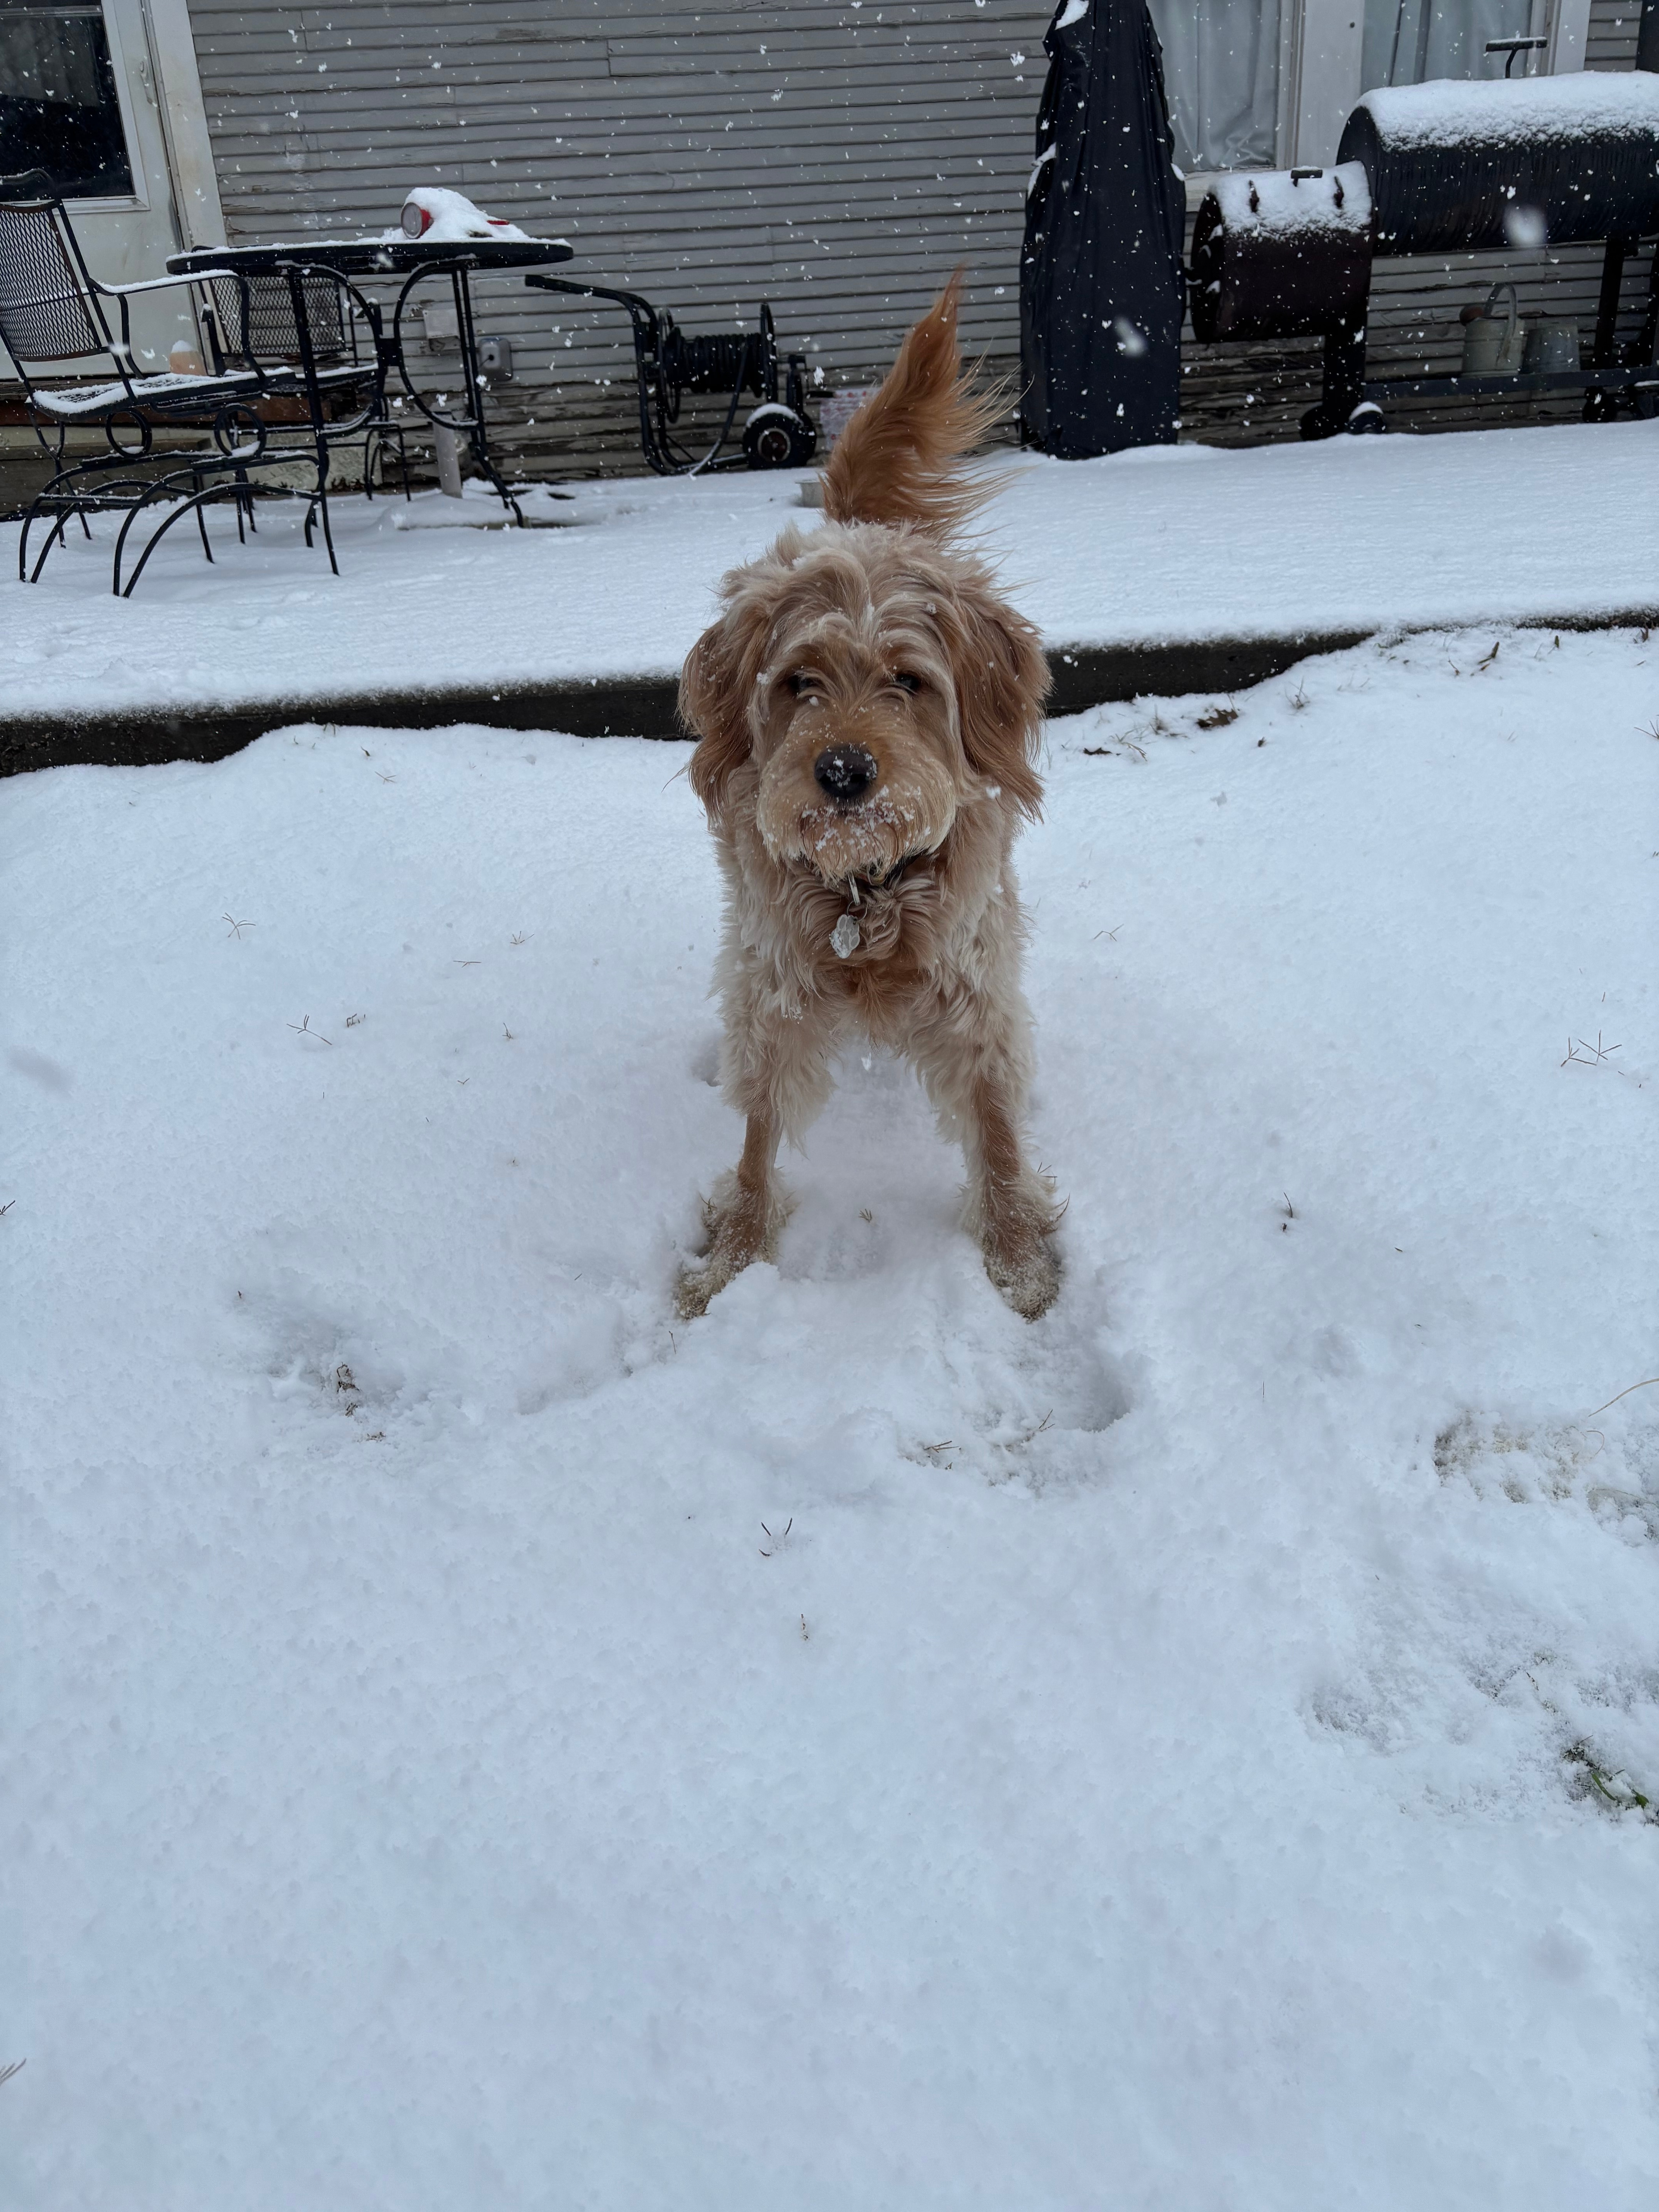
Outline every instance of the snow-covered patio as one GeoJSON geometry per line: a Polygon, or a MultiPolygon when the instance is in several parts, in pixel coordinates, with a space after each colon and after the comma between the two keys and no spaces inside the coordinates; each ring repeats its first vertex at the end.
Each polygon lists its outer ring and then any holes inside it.
{"type": "MultiPolygon", "coordinates": [[[[1646,2208],[1659,2175],[1654,1896],[1659,1791],[1659,1395],[1655,1355],[1654,785],[1659,649],[1638,639],[1486,629],[1355,647],[1238,696],[1112,708],[1052,726],[1048,818],[1024,841],[1042,1152],[1068,1196],[1061,1301],[1035,1327],[1006,1310],[953,1218],[957,1168],[899,1070],[854,1057],[805,1161],[782,1251],[684,1327],[669,1289],[738,1125],[713,1088],[715,875],[677,746],[494,733],[291,729],[214,766],[58,769],[0,787],[8,850],[4,1218],[13,1284],[9,1933],[6,2201],[54,2212],[294,2212],[295,2207],[897,2208],[1646,2208]]],[[[1652,429],[1529,433],[1524,484],[1501,437],[1153,459],[1069,472],[1101,544],[1042,520],[1052,467],[1025,467],[1018,576],[1053,635],[1318,607],[1400,618],[1584,603],[1652,579],[1652,429]],[[1421,467],[1422,504],[1382,605],[1354,503],[1421,467]],[[1273,593],[1205,501],[1241,470],[1284,494],[1257,514],[1273,593]],[[1465,453],[1495,456],[1477,514],[1445,490],[1465,453]]],[[[609,489],[594,529],[442,539],[364,524],[337,586],[276,533],[210,580],[189,562],[118,609],[73,548],[3,648],[26,697],[264,681],[326,647],[392,679],[403,653],[669,667],[723,562],[771,532],[781,485],[609,489]],[[688,496],[711,518],[695,546],[657,519],[688,496]]]]}
{"type": "MultiPolygon", "coordinates": [[[[182,531],[168,539],[130,602],[109,594],[110,533],[54,551],[37,586],[15,582],[15,526],[0,536],[0,720],[313,701],[321,720],[331,698],[474,687],[482,691],[590,678],[672,677],[706,619],[722,571],[761,550],[799,507],[799,476],[737,474],[696,481],[624,480],[527,496],[532,530],[458,527],[463,515],[499,520],[504,510],[481,485],[465,501],[342,499],[334,510],[342,575],[301,544],[299,507],[264,510],[257,544],[240,546],[228,516],[215,519],[216,566],[182,531]]],[[[1050,647],[1364,634],[1449,623],[1646,617],[1659,600],[1659,423],[1626,423],[1224,451],[1202,446],[1152,448],[1085,464],[1010,456],[1008,485],[984,517],[984,535],[1050,647]]]]}

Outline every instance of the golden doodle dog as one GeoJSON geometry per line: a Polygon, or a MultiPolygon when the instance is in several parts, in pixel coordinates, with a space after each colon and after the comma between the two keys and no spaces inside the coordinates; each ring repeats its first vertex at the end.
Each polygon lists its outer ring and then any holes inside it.
{"type": "Polygon", "coordinates": [[[1018,976],[1026,930],[1010,856],[1023,817],[1037,816],[1042,791],[1033,764],[1048,673],[1034,630],[999,597],[988,566],[951,538],[983,494],[957,468],[994,411],[971,396],[957,343],[959,276],[908,334],[885,381],[847,426],[822,474],[823,526],[785,531],[768,553],[724,578],[724,612],[690,652],[681,678],[680,714],[698,740],[689,776],[706,810],[726,883],[725,929],[715,978],[724,1015],[723,1089],[747,1121],[741,1159],[706,1203],[706,1256],[678,1285],[681,1312],[693,1317],[751,1261],[770,1256],[788,1210],[775,1169],[781,1139],[797,1144],[828,1097],[836,1050],[859,1035],[908,1059],[921,1076],[946,1133],[963,1142],[969,1173],[967,1217],[993,1281],[1022,1316],[1038,1317],[1057,1294],[1054,1190],[1027,1158],[1022,1127],[1030,1066],[1030,1024],[1018,976]]]}

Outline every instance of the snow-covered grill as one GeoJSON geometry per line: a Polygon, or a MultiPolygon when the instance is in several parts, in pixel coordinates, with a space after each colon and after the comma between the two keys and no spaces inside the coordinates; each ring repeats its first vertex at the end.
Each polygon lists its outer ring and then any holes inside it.
{"type": "Polygon", "coordinates": [[[1659,228],[1659,76],[1597,72],[1510,82],[1437,82],[1370,92],[1350,115],[1339,148],[1339,162],[1363,167],[1373,208],[1376,252],[1389,255],[1501,248],[1642,235],[1659,228]]]}
{"type": "Polygon", "coordinates": [[[1217,179],[1200,206],[1195,226],[1188,296],[1194,333],[1200,341],[1325,337],[1323,395],[1301,422],[1304,438],[1384,427],[1379,402],[1388,397],[1582,391],[1587,420],[1608,419],[1623,407],[1649,416],[1659,409],[1659,256],[1656,256],[1641,337],[1622,347],[1617,335],[1623,267],[1640,239],[1659,229],[1659,74],[1584,73],[1514,82],[1437,82],[1370,92],[1349,118],[1332,169],[1238,173],[1217,179]],[[1371,258],[1507,248],[1523,251],[1596,240],[1606,240],[1600,302],[1590,356],[1583,367],[1525,365],[1515,374],[1468,365],[1457,374],[1366,378],[1366,307],[1371,258]]]}
{"type": "Polygon", "coordinates": [[[1201,204],[1195,222],[1190,273],[1189,304],[1194,331],[1200,340],[1272,338],[1324,333],[1349,313],[1363,316],[1371,265],[1371,200],[1365,171],[1355,161],[1334,167],[1238,173],[1218,179],[1201,204]]]}

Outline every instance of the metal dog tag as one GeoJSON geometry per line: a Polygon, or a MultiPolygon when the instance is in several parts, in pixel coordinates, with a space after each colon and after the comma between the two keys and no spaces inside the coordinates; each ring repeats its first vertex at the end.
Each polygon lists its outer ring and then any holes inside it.
{"type": "Polygon", "coordinates": [[[851,912],[847,912],[840,918],[831,935],[830,942],[836,955],[844,961],[860,945],[861,940],[859,926],[851,912]]]}

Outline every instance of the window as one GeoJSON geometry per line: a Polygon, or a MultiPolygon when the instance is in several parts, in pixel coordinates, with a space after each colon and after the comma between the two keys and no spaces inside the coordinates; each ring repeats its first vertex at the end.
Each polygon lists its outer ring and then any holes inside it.
{"type": "MultiPolygon", "coordinates": [[[[1363,81],[1364,89],[1438,80],[1503,76],[1510,55],[1486,53],[1487,41],[1524,40],[1531,33],[1532,0],[1366,0],[1364,30],[1363,81]]],[[[1524,50],[1516,53],[1511,74],[1526,75],[1531,56],[1524,50]]]]}
{"type": "Polygon", "coordinates": [[[1279,0],[1150,0],[1151,12],[1164,52],[1164,69],[1175,137],[1176,165],[1189,173],[1252,167],[1270,167],[1275,164],[1279,68],[1279,0]]]}
{"type": "Polygon", "coordinates": [[[1178,165],[1190,177],[1227,169],[1324,163],[1334,158],[1346,116],[1366,89],[1440,79],[1492,78],[1582,68],[1591,0],[1148,0],[1161,46],[1178,165]]]}
{"type": "Polygon", "coordinates": [[[35,0],[0,0],[0,174],[44,168],[64,198],[125,197],[134,191],[108,41],[99,0],[48,6],[35,0]]]}

